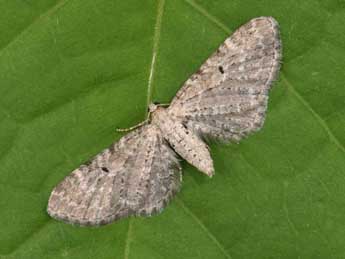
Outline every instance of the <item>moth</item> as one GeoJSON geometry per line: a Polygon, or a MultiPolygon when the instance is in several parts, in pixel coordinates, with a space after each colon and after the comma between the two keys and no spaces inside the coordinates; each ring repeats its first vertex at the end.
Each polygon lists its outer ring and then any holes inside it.
{"type": "Polygon", "coordinates": [[[258,130],[263,126],[268,99],[269,90],[279,71],[282,53],[278,24],[273,17],[259,17],[253,19],[235,31],[204,63],[182,86],[167,108],[151,103],[149,107],[149,121],[124,136],[117,142],[97,155],[89,162],[76,169],[54,188],[49,199],[47,210],[51,217],[69,223],[81,225],[100,225],[131,216],[149,216],[161,211],[180,189],[182,178],[182,171],[177,156],[178,155],[209,177],[213,176],[214,170],[213,162],[205,140],[212,139],[237,142],[248,135],[258,130]]]}

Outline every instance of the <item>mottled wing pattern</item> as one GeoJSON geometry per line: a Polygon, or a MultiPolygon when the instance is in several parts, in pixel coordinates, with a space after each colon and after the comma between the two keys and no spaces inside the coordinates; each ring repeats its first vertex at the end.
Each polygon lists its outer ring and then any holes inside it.
{"type": "Polygon", "coordinates": [[[70,223],[81,225],[97,225],[106,224],[117,219],[133,215],[147,216],[162,210],[180,187],[181,181],[181,170],[174,153],[165,142],[160,133],[159,129],[152,125],[146,125],[124,136],[116,143],[96,156],[92,161],[85,165],[80,166],[55,187],[51,194],[47,210],[52,217],[70,223]]]}
{"type": "Polygon", "coordinates": [[[189,78],[178,92],[168,109],[170,114],[182,120],[184,124],[202,135],[217,139],[238,141],[248,134],[261,128],[263,124],[267,107],[268,95],[269,88],[277,76],[280,67],[281,53],[281,45],[277,21],[270,17],[260,17],[252,20],[235,31],[201,67],[198,71],[189,78]]]}

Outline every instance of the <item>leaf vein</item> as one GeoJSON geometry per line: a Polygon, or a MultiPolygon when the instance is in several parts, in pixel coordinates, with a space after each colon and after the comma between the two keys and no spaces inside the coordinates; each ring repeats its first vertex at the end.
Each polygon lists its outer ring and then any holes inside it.
{"type": "Polygon", "coordinates": [[[226,258],[230,259],[232,258],[230,254],[226,251],[224,247],[212,233],[203,223],[185,204],[179,197],[176,197],[176,201],[179,203],[180,207],[182,207],[186,214],[188,214],[208,236],[215,244],[221,251],[226,258]]]}
{"type": "Polygon", "coordinates": [[[293,86],[286,78],[284,74],[282,74],[282,80],[286,85],[288,89],[303,105],[314,117],[318,122],[327,134],[331,142],[333,142],[341,151],[345,153],[345,148],[336,137],[333,133],[328,126],[326,122],[313,108],[306,100],[304,97],[299,94],[293,86]]]}
{"type": "Polygon", "coordinates": [[[41,232],[49,223],[53,223],[53,219],[52,218],[48,218],[47,221],[46,221],[39,226],[33,231],[28,235],[17,243],[16,244],[8,253],[2,254],[0,255],[12,255],[14,254],[16,250],[20,249],[24,244],[33,238],[41,232]]]}
{"type": "Polygon", "coordinates": [[[183,0],[206,18],[213,23],[218,27],[228,34],[231,34],[232,32],[228,27],[214,16],[207,11],[199,5],[197,4],[192,0],[183,0]]]}
{"type": "Polygon", "coordinates": [[[129,257],[130,249],[130,245],[132,234],[132,223],[131,219],[128,219],[128,229],[126,238],[125,242],[124,259],[128,259],[129,257]]]}
{"type": "Polygon", "coordinates": [[[60,1],[59,1],[47,10],[45,11],[41,14],[16,35],[4,46],[0,49],[0,54],[5,50],[12,44],[15,42],[23,35],[28,31],[30,27],[39,21],[53,14],[65,5],[69,0],[62,0],[60,1]]]}

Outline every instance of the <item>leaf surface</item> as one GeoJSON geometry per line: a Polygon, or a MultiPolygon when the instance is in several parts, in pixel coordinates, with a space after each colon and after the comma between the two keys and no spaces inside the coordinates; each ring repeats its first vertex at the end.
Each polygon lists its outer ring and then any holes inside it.
{"type": "Polygon", "coordinates": [[[345,49],[343,27],[345,20],[345,5],[343,1],[331,0],[282,1],[264,0],[227,1],[185,0],[168,1],[158,0],[100,1],[82,0],[30,0],[24,1],[1,1],[0,70],[0,258],[253,258],[345,258],[345,133],[345,96],[344,85],[345,49]],[[131,126],[145,119],[148,102],[152,101],[169,102],[183,83],[224,40],[240,25],[257,16],[273,16],[280,22],[283,46],[283,65],[280,77],[270,94],[269,109],[264,129],[238,144],[212,145],[212,155],[215,162],[216,176],[209,179],[184,162],[184,186],[175,200],[160,215],[150,218],[132,218],[99,228],[83,228],[71,226],[51,219],[45,211],[51,189],[72,170],[120,137],[114,128],[131,126]]]}

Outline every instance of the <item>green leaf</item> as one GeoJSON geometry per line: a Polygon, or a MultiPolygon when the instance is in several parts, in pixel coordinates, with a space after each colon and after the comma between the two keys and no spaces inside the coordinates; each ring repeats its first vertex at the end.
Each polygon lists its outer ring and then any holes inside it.
{"type": "Polygon", "coordinates": [[[344,75],[345,59],[345,2],[341,0],[315,1],[235,0],[231,1],[181,0],[135,0],[121,1],[99,0],[15,0],[0,2],[0,145],[0,258],[263,258],[345,258],[345,252],[345,106],[344,75]],[[184,186],[176,199],[160,215],[150,218],[132,218],[99,228],[80,228],[52,220],[45,211],[51,189],[72,170],[120,137],[114,128],[134,125],[145,118],[148,101],[169,102],[184,81],[189,77],[232,31],[250,19],[258,16],[274,16],[280,24],[284,49],[283,67],[278,81],[271,92],[268,114],[264,129],[238,144],[212,145],[212,155],[215,161],[216,177],[209,179],[184,162],[184,186]]]}

